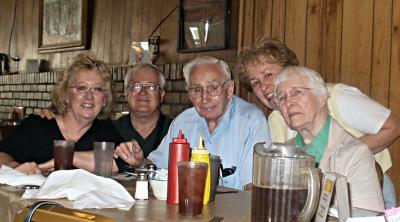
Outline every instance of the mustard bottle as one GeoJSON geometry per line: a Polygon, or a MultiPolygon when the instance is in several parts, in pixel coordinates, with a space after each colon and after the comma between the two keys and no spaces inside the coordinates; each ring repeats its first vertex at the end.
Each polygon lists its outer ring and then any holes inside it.
{"type": "Polygon", "coordinates": [[[201,136],[200,138],[198,147],[192,150],[192,155],[191,159],[192,161],[201,162],[207,163],[208,165],[207,175],[205,189],[204,195],[203,204],[208,204],[210,197],[211,182],[210,159],[210,153],[207,151],[203,145],[203,139],[201,136]]]}

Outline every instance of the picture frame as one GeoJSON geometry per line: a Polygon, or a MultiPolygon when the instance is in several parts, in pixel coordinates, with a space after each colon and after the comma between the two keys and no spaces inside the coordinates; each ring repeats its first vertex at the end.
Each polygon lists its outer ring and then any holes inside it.
{"type": "Polygon", "coordinates": [[[179,27],[178,48],[178,52],[184,53],[189,52],[209,51],[214,50],[220,50],[229,48],[231,29],[230,24],[231,18],[231,0],[180,0],[179,7],[179,27]]]}
{"type": "Polygon", "coordinates": [[[39,36],[38,53],[47,53],[67,51],[86,49],[88,46],[87,34],[88,24],[88,0],[39,0],[39,36]]]}

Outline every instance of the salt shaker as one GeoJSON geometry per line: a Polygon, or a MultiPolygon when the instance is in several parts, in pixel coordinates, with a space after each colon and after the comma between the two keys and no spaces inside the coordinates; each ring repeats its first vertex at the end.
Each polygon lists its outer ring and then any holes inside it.
{"type": "Polygon", "coordinates": [[[156,173],[156,166],[153,164],[148,164],[147,168],[148,176],[149,174],[149,179],[153,179],[156,173]]]}
{"type": "Polygon", "coordinates": [[[136,185],[135,198],[141,200],[147,200],[148,198],[148,184],[147,173],[139,173],[138,178],[136,182],[136,185]]]}

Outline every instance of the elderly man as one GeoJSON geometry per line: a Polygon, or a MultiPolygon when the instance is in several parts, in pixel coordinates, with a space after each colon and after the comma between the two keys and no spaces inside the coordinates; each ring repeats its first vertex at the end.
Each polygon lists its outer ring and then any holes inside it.
{"type": "MultiPolygon", "coordinates": [[[[233,174],[222,178],[222,184],[225,186],[240,189],[250,189],[250,185],[252,181],[252,162],[253,146],[259,142],[266,142],[269,146],[270,140],[267,122],[263,113],[254,105],[249,103],[234,95],[234,83],[231,79],[231,74],[228,65],[223,61],[210,57],[199,57],[194,59],[185,65],[183,70],[185,79],[187,86],[189,97],[194,106],[184,111],[173,121],[167,134],[157,149],[150,154],[147,158],[159,167],[168,168],[169,143],[178,135],[178,131],[182,129],[188,139],[192,147],[198,146],[199,136],[203,137],[205,147],[214,155],[218,155],[221,157],[223,166],[232,168],[233,174]]],[[[122,145],[117,148],[117,152],[130,148],[131,144],[127,143],[122,145]]],[[[138,161],[132,161],[125,159],[132,164],[138,164],[138,161]]]]}
{"type": "MultiPolygon", "coordinates": [[[[330,115],[348,132],[359,139],[366,144],[375,155],[375,158],[382,168],[383,172],[386,172],[392,165],[388,149],[385,148],[394,142],[400,135],[400,121],[390,110],[368,97],[356,88],[342,84],[330,84],[326,84],[331,96],[328,99],[328,107],[330,115]]],[[[286,66],[299,64],[295,53],[283,43],[279,41],[270,39],[263,39],[255,47],[246,49],[241,52],[238,61],[238,67],[240,72],[246,81],[251,87],[257,98],[266,106],[274,111],[269,115],[268,120],[269,126],[271,130],[271,138],[273,142],[283,142],[293,137],[297,134],[287,126],[281,114],[277,109],[274,96],[275,84],[275,80],[278,73],[286,66]]],[[[387,208],[396,207],[396,202],[393,184],[385,173],[384,182],[384,190],[385,204],[387,208]]]]}
{"type": "Polygon", "coordinates": [[[323,172],[335,172],[345,176],[349,184],[351,206],[372,211],[383,212],[384,208],[383,200],[375,166],[374,158],[367,145],[354,137],[347,132],[329,115],[327,103],[329,93],[320,75],[314,71],[304,67],[288,66],[277,76],[275,93],[276,97],[276,103],[280,110],[287,124],[298,133],[291,141],[298,146],[306,150],[306,152],[315,157],[317,163],[323,172]]]}
{"type": "Polygon", "coordinates": [[[172,119],[163,115],[160,108],[165,94],[165,78],[162,72],[154,65],[146,63],[142,63],[137,65],[128,71],[125,77],[124,86],[124,94],[127,100],[129,109],[129,115],[126,115],[114,121],[114,124],[126,141],[135,140],[142,149],[145,158],[158,146],[167,132],[172,120],[172,119]]]}

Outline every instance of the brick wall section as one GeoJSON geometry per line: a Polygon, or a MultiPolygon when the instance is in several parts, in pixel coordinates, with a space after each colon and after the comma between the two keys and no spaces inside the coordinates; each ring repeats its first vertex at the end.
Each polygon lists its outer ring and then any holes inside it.
{"type": "MultiPolygon", "coordinates": [[[[48,107],[51,103],[51,92],[56,81],[61,74],[61,72],[45,72],[41,73],[26,73],[6,75],[0,75],[0,120],[7,119],[14,106],[22,106],[26,108],[26,114],[36,113],[43,108],[48,107]]],[[[162,106],[162,112],[168,116],[174,117],[187,108],[191,106],[190,102],[187,95],[182,70],[182,64],[165,64],[161,65],[158,65],[163,72],[166,78],[166,94],[164,102],[162,106]]],[[[126,111],[128,110],[126,101],[123,95],[123,81],[128,68],[124,66],[111,67],[113,79],[115,84],[115,88],[117,96],[116,112],[126,111]]]]}

